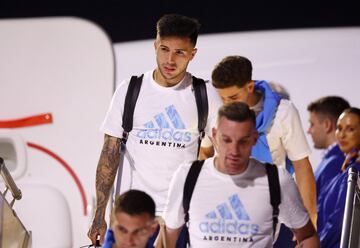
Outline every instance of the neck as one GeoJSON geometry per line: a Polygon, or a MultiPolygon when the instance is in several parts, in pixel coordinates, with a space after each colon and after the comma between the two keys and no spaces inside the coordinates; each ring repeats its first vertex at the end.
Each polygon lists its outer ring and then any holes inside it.
{"type": "Polygon", "coordinates": [[[234,168],[229,166],[229,167],[223,164],[221,164],[221,161],[218,156],[215,156],[214,161],[214,165],[215,169],[224,174],[231,175],[233,175],[232,176],[241,174],[246,170],[248,166],[249,160],[242,166],[240,164],[238,167],[234,168]]]}
{"type": "Polygon", "coordinates": [[[251,93],[250,93],[248,97],[248,105],[251,107],[255,106],[261,99],[262,95],[259,92],[255,91],[251,93]]]}
{"type": "Polygon", "coordinates": [[[155,82],[161,86],[166,87],[170,87],[174,86],[178,84],[182,81],[185,76],[185,72],[173,79],[168,79],[164,77],[158,68],[154,71],[153,76],[153,78],[155,82]]]}
{"type": "Polygon", "coordinates": [[[332,133],[327,136],[326,145],[327,149],[328,148],[333,144],[337,142],[336,140],[335,133],[335,132],[332,133]]]}
{"type": "MultiPolygon", "coordinates": [[[[261,99],[261,94],[255,90],[255,85],[253,89],[250,93],[249,91],[249,93],[247,101],[246,101],[249,106],[252,107],[256,105],[261,99]]],[[[255,84],[254,80],[252,80],[251,83],[254,84],[255,84]]]]}

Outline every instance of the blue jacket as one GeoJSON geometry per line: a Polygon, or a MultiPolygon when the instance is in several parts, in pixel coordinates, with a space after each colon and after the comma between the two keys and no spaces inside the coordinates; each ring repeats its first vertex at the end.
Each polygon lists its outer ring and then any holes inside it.
{"type": "Polygon", "coordinates": [[[325,155],[322,159],[314,174],[316,182],[317,196],[321,195],[321,192],[330,182],[337,174],[341,173],[341,167],[345,159],[344,153],[341,151],[338,145],[334,145],[331,149],[327,151],[325,155]]]}
{"type": "Polygon", "coordinates": [[[111,229],[107,229],[106,235],[105,236],[105,240],[102,246],[102,248],[112,248],[113,244],[115,244],[115,240],[113,232],[111,229]]]}
{"type": "Polygon", "coordinates": [[[336,248],[340,247],[341,233],[346,198],[347,186],[348,171],[350,167],[354,167],[358,170],[360,170],[360,164],[355,163],[351,163],[344,172],[336,175],[321,192],[318,198],[318,219],[317,223],[319,238],[320,236],[321,247],[332,248],[336,248]]]}

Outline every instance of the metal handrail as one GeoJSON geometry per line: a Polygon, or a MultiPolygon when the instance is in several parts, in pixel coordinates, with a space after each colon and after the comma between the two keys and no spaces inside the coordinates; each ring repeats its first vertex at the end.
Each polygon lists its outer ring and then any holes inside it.
{"type": "Polygon", "coordinates": [[[351,238],[354,237],[352,232],[354,232],[354,231],[359,228],[355,228],[354,223],[354,212],[358,206],[357,206],[356,202],[357,192],[359,191],[358,186],[358,181],[359,175],[357,169],[354,168],[350,168],[348,172],[348,177],[346,199],[344,214],[344,216],[342,226],[341,242],[340,247],[343,248],[355,247],[352,242],[351,238]]]}
{"type": "Polygon", "coordinates": [[[0,157],[0,174],[2,177],[5,183],[6,187],[5,191],[3,192],[4,196],[5,196],[9,188],[11,192],[14,199],[13,200],[10,205],[13,206],[15,200],[19,200],[22,198],[22,194],[20,189],[17,186],[11,175],[5,165],[3,158],[0,157]]]}

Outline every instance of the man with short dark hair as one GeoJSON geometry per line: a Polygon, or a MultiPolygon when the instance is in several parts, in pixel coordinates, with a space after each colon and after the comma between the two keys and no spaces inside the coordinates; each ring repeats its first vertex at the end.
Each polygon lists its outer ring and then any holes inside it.
{"type": "Polygon", "coordinates": [[[271,89],[268,82],[255,80],[252,79],[252,65],[250,60],[242,56],[227,56],[216,65],[212,73],[212,82],[214,86],[218,91],[225,103],[230,102],[245,102],[254,110],[257,116],[256,128],[259,133],[259,139],[252,151],[252,156],[258,160],[272,163],[284,167],[288,165],[287,161],[291,161],[294,169],[297,184],[303,200],[313,222],[316,223],[317,213],[316,208],[315,181],[311,165],[308,158],[311,151],[308,145],[301,123],[299,113],[291,101],[281,98],[281,96],[271,89]]]}
{"type": "MultiPolygon", "coordinates": [[[[157,67],[143,74],[141,88],[137,99],[133,116],[133,127],[127,138],[124,166],[131,167],[130,184],[131,188],[143,190],[153,198],[156,204],[156,212],[160,215],[164,207],[170,180],[173,173],[182,161],[192,161],[197,158],[198,142],[200,134],[198,128],[198,112],[193,84],[194,79],[191,74],[187,72],[187,66],[195,56],[197,51],[196,44],[200,23],[195,19],[175,14],[170,14],[162,16],[157,23],[157,33],[154,45],[157,67]]],[[[100,130],[106,134],[96,173],[96,206],[94,219],[88,235],[94,244],[97,236],[100,235],[102,241],[106,230],[105,211],[119,164],[121,140],[123,136],[122,119],[124,111],[124,103],[130,80],[124,80],[118,86],[115,92],[105,119],[100,130]]],[[[211,136],[211,128],[215,126],[217,110],[222,104],[221,100],[216,91],[210,83],[205,84],[208,103],[208,117],[205,121],[206,126],[204,130],[207,135],[211,136]]],[[[200,153],[207,154],[210,147],[201,147],[200,153]]]]}
{"type": "MultiPolygon", "coordinates": [[[[266,170],[266,164],[250,157],[252,147],[256,144],[258,137],[256,126],[255,113],[243,102],[228,103],[219,109],[217,127],[213,128],[212,137],[216,151],[215,157],[205,160],[195,185],[190,203],[189,214],[189,232],[191,246],[196,248],[233,247],[258,247],[267,248],[272,247],[274,240],[273,209],[270,203],[269,183],[266,170]]],[[[293,231],[300,247],[319,248],[319,240],[293,179],[284,168],[278,168],[281,200],[278,219],[289,226],[293,231]]],[[[182,203],[184,186],[191,164],[185,162],[175,173],[171,182],[167,203],[163,217],[166,224],[166,239],[168,248],[173,248],[184,222],[185,215],[182,203]]]]}
{"type": "Polygon", "coordinates": [[[307,109],[309,112],[309,124],[308,133],[310,134],[316,149],[326,149],[326,150],[322,159],[315,171],[315,176],[318,200],[321,196],[321,192],[337,174],[341,173],[341,167],[344,161],[345,157],[336,141],[335,133],[337,128],[337,120],[341,113],[346,109],[350,107],[348,101],[338,96],[325,96],[309,104],[307,109]]]}
{"type": "Polygon", "coordinates": [[[107,234],[103,248],[145,248],[148,241],[155,231],[157,227],[157,223],[155,220],[155,204],[153,200],[149,195],[142,191],[136,190],[129,190],[116,198],[113,210],[111,216],[112,221],[111,230],[107,234]]]}

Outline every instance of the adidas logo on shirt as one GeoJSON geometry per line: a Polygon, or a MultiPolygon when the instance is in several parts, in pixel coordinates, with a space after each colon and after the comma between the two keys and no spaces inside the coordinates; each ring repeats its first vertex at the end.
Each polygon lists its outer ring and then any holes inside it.
{"type": "Polygon", "coordinates": [[[140,144],[172,147],[185,148],[185,143],[191,141],[192,137],[191,133],[187,131],[185,125],[180,116],[174,105],[171,105],[165,108],[165,113],[160,113],[154,116],[154,120],[149,121],[144,124],[144,129],[139,130],[136,135],[140,140],[140,144]]]}
{"type": "Polygon", "coordinates": [[[259,225],[251,223],[250,217],[244,207],[242,203],[237,194],[234,194],[229,197],[227,202],[217,205],[216,210],[210,212],[206,214],[204,219],[199,225],[200,233],[201,231],[204,235],[203,239],[206,240],[238,242],[252,242],[252,235],[259,233],[260,229],[259,225]],[[241,237],[235,237],[237,236],[243,236],[241,237]]]}

